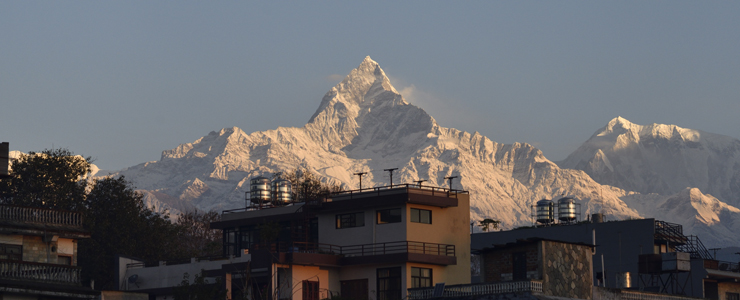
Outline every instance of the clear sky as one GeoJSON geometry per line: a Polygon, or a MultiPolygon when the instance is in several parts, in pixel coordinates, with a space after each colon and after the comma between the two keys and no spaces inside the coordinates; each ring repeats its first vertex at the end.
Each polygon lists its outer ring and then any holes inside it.
{"type": "Polygon", "coordinates": [[[96,158],[95,164],[104,169],[119,169],[159,158],[162,150],[170,149],[222,128],[236,126],[248,132],[304,125],[318,106],[324,94],[368,55],[378,62],[408,101],[425,109],[441,126],[479,133],[501,143],[526,142],[539,147],[550,160],[561,160],[617,115],[639,124],[666,123],[740,138],[740,1],[365,1],[266,1],[257,3],[241,1],[1,1],[0,6],[0,141],[10,142],[11,150],[34,151],[63,146],[78,154],[96,158]]]}

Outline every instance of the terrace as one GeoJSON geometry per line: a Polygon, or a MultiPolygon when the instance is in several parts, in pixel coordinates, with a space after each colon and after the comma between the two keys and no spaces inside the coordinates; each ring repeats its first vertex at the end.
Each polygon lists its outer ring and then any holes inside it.
{"type": "Polygon", "coordinates": [[[41,263],[21,261],[0,259],[0,278],[4,279],[19,280],[27,280],[39,282],[72,285],[81,286],[80,273],[80,268],[71,266],[54,264],[41,263]]]}

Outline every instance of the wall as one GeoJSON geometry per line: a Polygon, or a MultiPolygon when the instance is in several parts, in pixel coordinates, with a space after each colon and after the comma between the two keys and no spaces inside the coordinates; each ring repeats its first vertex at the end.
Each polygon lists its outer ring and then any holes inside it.
{"type": "Polygon", "coordinates": [[[514,242],[518,239],[532,238],[536,237],[569,242],[589,244],[593,243],[593,229],[596,233],[596,254],[593,258],[593,266],[594,276],[601,271],[601,255],[603,254],[605,263],[607,287],[616,287],[615,279],[618,272],[632,272],[632,286],[637,286],[638,258],[640,254],[653,253],[654,235],[654,219],[641,219],[598,223],[590,223],[573,225],[533,228],[529,228],[505,231],[473,234],[471,238],[471,245],[473,249],[482,249],[486,247],[514,242]]]}
{"type": "Polygon", "coordinates": [[[542,279],[542,270],[538,267],[541,265],[540,260],[540,250],[537,243],[523,244],[525,245],[511,247],[504,249],[482,253],[482,267],[485,271],[484,281],[487,282],[513,281],[513,253],[526,252],[527,262],[527,279],[539,280],[542,279]]]}
{"type": "Polygon", "coordinates": [[[720,282],[718,284],[719,300],[728,300],[727,297],[726,293],[730,292],[731,293],[740,293],[740,283],[734,282],[720,282]]]}
{"type": "Polygon", "coordinates": [[[329,284],[329,270],[314,266],[305,266],[295,265],[291,266],[285,265],[280,265],[277,267],[282,267],[289,268],[293,280],[292,285],[292,300],[302,300],[302,280],[318,281],[320,290],[319,299],[323,299],[328,298],[329,284]]]}
{"type": "MultiPolygon", "coordinates": [[[[409,221],[411,208],[418,208],[432,211],[432,224],[413,223],[408,222],[407,240],[412,241],[426,242],[444,244],[451,244],[455,245],[455,251],[457,260],[457,264],[444,267],[444,277],[437,277],[441,280],[433,279],[435,283],[445,282],[447,285],[462,284],[466,284],[470,283],[470,247],[471,243],[470,238],[470,217],[469,194],[458,194],[458,206],[443,208],[412,204],[408,204],[406,208],[405,218],[409,221]]],[[[407,279],[410,280],[409,274],[407,279]]]]}
{"type": "Polygon", "coordinates": [[[51,244],[43,242],[42,237],[38,236],[24,236],[23,241],[23,256],[22,260],[25,261],[43,263],[57,263],[57,255],[55,252],[51,252],[51,246],[55,246],[57,244],[53,241],[51,244]]]}
{"type": "Polygon", "coordinates": [[[592,272],[592,260],[591,247],[566,243],[547,241],[542,241],[542,268],[543,294],[561,297],[584,299],[591,299],[593,294],[593,284],[591,276],[592,272]]]}
{"type": "Polygon", "coordinates": [[[142,268],[137,268],[127,269],[123,278],[119,279],[126,285],[126,279],[135,274],[138,275],[138,282],[135,284],[128,284],[127,290],[134,291],[148,289],[164,288],[176,286],[182,282],[184,273],[188,272],[191,283],[197,273],[198,275],[203,269],[208,270],[221,269],[223,264],[227,264],[241,262],[245,262],[251,260],[251,255],[241,255],[243,256],[231,259],[210,261],[190,262],[192,263],[165,266],[142,268]]]}

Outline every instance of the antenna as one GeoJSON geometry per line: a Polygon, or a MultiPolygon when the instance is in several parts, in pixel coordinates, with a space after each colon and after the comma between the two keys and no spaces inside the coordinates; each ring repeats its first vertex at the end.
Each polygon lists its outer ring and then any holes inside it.
{"type": "Polygon", "coordinates": [[[392,189],[393,185],[393,181],[392,179],[393,175],[393,171],[399,169],[397,168],[391,168],[389,169],[384,169],[384,171],[388,171],[389,172],[390,180],[390,186],[392,189]]]}
{"type": "Polygon", "coordinates": [[[358,172],[353,174],[359,176],[359,188],[361,192],[362,189],[362,176],[368,173],[366,172],[358,172]]]}
{"type": "Polygon", "coordinates": [[[418,180],[413,182],[416,182],[419,188],[423,187],[422,186],[422,183],[428,181],[426,180],[418,180]]]}
{"type": "Polygon", "coordinates": [[[458,178],[458,176],[448,176],[450,177],[445,177],[445,179],[447,179],[449,183],[449,189],[452,190],[452,182],[454,178],[458,178]]]}

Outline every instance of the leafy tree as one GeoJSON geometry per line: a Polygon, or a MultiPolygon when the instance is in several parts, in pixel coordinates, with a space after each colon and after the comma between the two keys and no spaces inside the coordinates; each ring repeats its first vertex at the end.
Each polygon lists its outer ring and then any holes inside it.
{"type": "Polygon", "coordinates": [[[489,218],[479,221],[480,226],[481,226],[483,231],[488,231],[489,229],[489,227],[493,227],[493,229],[498,229],[498,224],[499,226],[500,222],[499,220],[488,219],[489,218]]]}
{"type": "Polygon", "coordinates": [[[0,181],[0,202],[4,204],[79,211],[84,210],[87,184],[86,177],[91,172],[91,158],[75,155],[69,150],[60,148],[60,149],[45,150],[40,153],[32,152],[28,154],[23,154],[11,164],[11,178],[0,181]]]}
{"type": "Polygon", "coordinates": [[[215,211],[203,212],[194,211],[180,214],[176,223],[179,227],[180,232],[179,241],[182,246],[182,250],[185,256],[192,257],[196,257],[218,255],[222,254],[222,234],[220,230],[210,229],[210,223],[220,221],[220,215],[215,211]]]}
{"type": "Polygon", "coordinates": [[[339,185],[322,183],[317,175],[309,170],[305,169],[298,169],[298,168],[284,175],[285,179],[289,180],[292,184],[294,195],[294,199],[301,201],[316,199],[327,194],[334,192],[342,191],[344,189],[339,185]]]}
{"type": "Polygon", "coordinates": [[[224,283],[220,277],[217,276],[214,283],[208,283],[205,279],[205,275],[202,269],[200,274],[196,274],[192,283],[190,283],[189,274],[185,273],[181,282],[174,288],[173,295],[175,300],[203,300],[226,299],[227,293],[224,287],[224,283]]]}
{"type": "Polygon", "coordinates": [[[79,241],[79,265],[83,268],[83,277],[95,279],[96,287],[111,289],[116,287],[113,281],[114,259],[116,254],[126,255],[140,258],[146,261],[155,261],[182,258],[183,252],[178,240],[180,227],[172,223],[167,215],[161,215],[150,210],[144,206],[141,194],[136,192],[123,177],[98,179],[94,182],[87,198],[88,208],[83,218],[85,227],[91,231],[91,239],[79,241]]]}

